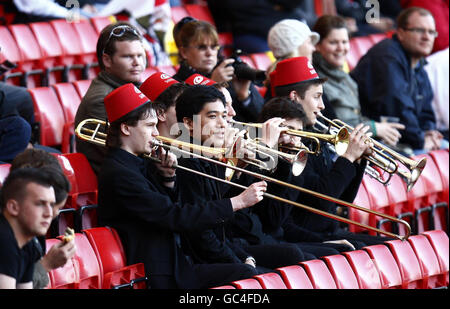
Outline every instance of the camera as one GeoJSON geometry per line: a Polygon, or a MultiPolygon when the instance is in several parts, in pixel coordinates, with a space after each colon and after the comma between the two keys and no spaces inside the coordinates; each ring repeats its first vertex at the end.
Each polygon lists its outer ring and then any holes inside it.
{"type": "Polygon", "coordinates": [[[266,78],[266,72],[262,70],[259,70],[252,68],[240,58],[242,51],[238,49],[238,50],[234,51],[230,57],[235,60],[233,64],[229,64],[234,67],[234,73],[238,79],[250,80],[258,85],[262,85],[266,78]]]}

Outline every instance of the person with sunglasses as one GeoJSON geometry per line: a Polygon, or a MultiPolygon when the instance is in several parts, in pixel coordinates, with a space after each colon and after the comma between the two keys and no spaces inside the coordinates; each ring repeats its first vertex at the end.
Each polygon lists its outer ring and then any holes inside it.
{"type": "Polygon", "coordinates": [[[205,21],[197,20],[190,17],[185,17],[176,24],[173,31],[173,36],[179,52],[180,63],[180,67],[177,73],[173,76],[176,80],[183,81],[197,73],[209,78],[218,83],[225,82],[229,82],[230,86],[229,89],[233,102],[233,107],[236,111],[236,115],[235,119],[241,121],[255,122],[258,114],[261,110],[264,103],[264,100],[251,80],[242,79],[236,78],[235,69],[233,65],[237,63],[235,59],[231,58],[225,59],[220,55],[220,48],[218,34],[214,26],[205,21]]]}
{"type": "Polygon", "coordinates": [[[397,32],[392,38],[384,40],[373,46],[361,59],[351,74],[352,78],[357,81],[362,114],[379,122],[383,116],[398,118],[400,123],[405,124],[405,130],[400,131],[402,136],[398,143],[404,144],[410,148],[409,154],[417,154],[443,148],[448,148],[448,143],[440,132],[436,130],[436,121],[431,103],[433,98],[433,91],[427,74],[424,68],[427,62],[424,58],[431,53],[435,39],[438,35],[433,16],[428,10],[417,7],[411,7],[402,11],[397,18],[397,32]]]}
{"type": "MultiPolygon", "coordinates": [[[[99,64],[101,70],[97,77],[93,80],[90,86],[82,100],[75,116],[75,127],[84,119],[91,118],[107,120],[104,104],[104,100],[105,96],[115,89],[127,83],[132,83],[139,87],[142,81],[142,74],[146,66],[146,55],[142,36],[135,27],[128,23],[124,22],[120,22],[106,26],[100,34],[97,44],[96,51],[99,64]]],[[[76,149],[87,157],[95,173],[99,172],[102,159],[105,155],[105,149],[101,147],[76,138],[76,149]]]]}

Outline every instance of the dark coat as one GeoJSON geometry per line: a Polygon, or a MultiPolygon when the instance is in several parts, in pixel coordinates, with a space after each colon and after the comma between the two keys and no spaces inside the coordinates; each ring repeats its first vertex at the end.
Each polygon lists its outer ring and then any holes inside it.
{"type": "Polygon", "coordinates": [[[156,275],[173,276],[180,288],[195,288],[199,286],[191,264],[181,250],[178,233],[200,229],[212,228],[233,216],[230,199],[212,202],[204,202],[200,201],[188,205],[177,202],[177,193],[161,185],[156,172],[156,167],[148,160],[142,159],[120,149],[111,149],[105,159],[99,177],[99,205],[98,214],[100,223],[115,228],[121,237],[129,264],[144,262],[148,276],[156,275]]]}

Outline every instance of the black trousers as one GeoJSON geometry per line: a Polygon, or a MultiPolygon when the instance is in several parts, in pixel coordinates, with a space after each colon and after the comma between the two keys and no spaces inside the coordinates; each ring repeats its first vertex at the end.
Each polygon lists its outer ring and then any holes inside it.
{"type": "Polygon", "coordinates": [[[382,244],[387,241],[394,240],[394,238],[382,236],[375,236],[366,234],[358,233],[353,233],[343,229],[339,229],[329,236],[329,240],[345,239],[354,245],[357,250],[362,248],[366,246],[382,244]]]}

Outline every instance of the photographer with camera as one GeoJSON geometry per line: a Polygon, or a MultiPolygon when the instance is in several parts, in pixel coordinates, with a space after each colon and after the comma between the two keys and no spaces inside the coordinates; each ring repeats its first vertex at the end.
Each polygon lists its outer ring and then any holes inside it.
{"type": "Polygon", "coordinates": [[[197,20],[191,17],[185,17],[175,25],[173,32],[173,36],[179,52],[180,62],[180,67],[177,73],[172,77],[180,81],[184,81],[189,77],[196,73],[201,74],[219,83],[224,82],[229,82],[230,86],[228,89],[231,94],[236,115],[235,119],[239,121],[255,122],[259,113],[263,107],[264,101],[253,83],[261,82],[266,78],[260,71],[252,69],[248,65],[241,61],[237,53],[232,57],[225,59],[219,53],[220,48],[218,36],[216,29],[208,22],[197,20]]]}

